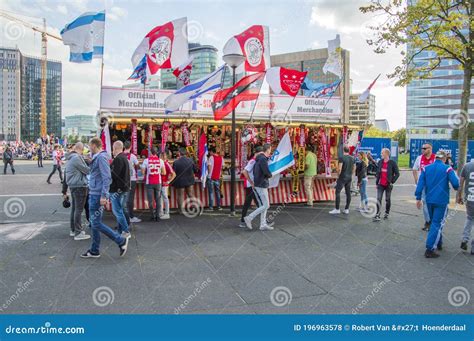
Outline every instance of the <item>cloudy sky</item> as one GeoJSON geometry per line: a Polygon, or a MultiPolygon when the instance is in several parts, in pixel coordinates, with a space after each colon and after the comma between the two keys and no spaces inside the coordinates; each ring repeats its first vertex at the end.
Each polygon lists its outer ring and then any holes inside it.
{"type": "MultiPolygon", "coordinates": [[[[352,92],[362,92],[378,74],[382,74],[372,92],[376,97],[376,117],[389,119],[391,130],[405,126],[405,89],[393,86],[394,82],[386,77],[400,61],[399,51],[393,50],[383,55],[375,55],[365,42],[368,33],[367,27],[377,19],[359,12],[358,8],[368,1],[358,0],[318,0],[308,1],[286,0],[219,1],[203,0],[180,1],[176,0],[60,0],[2,0],[1,9],[35,25],[41,25],[41,18],[46,18],[49,31],[58,35],[64,25],[86,11],[107,10],[107,17],[105,38],[104,75],[104,85],[122,86],[132,71],[130,58],[134,50],[145,34],[155,26],[185,15],[188,19],[190,41],[214,45],[221,51],[227,39],[254,24],[262,24],[270,26],[271,53],[275,54],[327,47],[327,39],[333,39],[338,32],[341,36],[341,46],[351,52],[352,92]]],[[[91,64],[75,64],[68,62],[69,48],[50,38],[48,46],[48,57],[63,62],[63,115],[80,114],[95,114],[99,106],[100,72],[100,61],[96,60],[91,64]]],[[[41,56],[41,35],[23,26],[0,17],[1,46],[13,47],[18,46],[23,54],[41,56]]]]}

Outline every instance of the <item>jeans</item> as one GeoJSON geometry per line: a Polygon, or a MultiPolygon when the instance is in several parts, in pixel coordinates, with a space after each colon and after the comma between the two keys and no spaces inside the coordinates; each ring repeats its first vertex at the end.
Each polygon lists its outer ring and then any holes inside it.
{"type": "Polygon", "coordinates": [[[4,162],[4,174],[8,173],[7,172],[7,167],[10,163],[10,167],[13,175],[14,173],[15,175],[15,170],[14,168],[13,161],[7,161],[9,162],[4,162]]]}
{"type": "Polygon", "coordinates": [[[38,167],[43,167],[43,162],[42,164],[43,158],[42,156],[38,156],[37,163],[38,167]]]}
{"type": "Polygon", "coordinates": [[[57,170],[59,172],[59,176],[62,183],[63,179],[61,167],[60,165],[53,165],[53,169],[51,173],[49,175],[47,181],[49,182],[51,178],[57,170]]]}
{"type": "Polygon", "coordinates": [[[346,198],[346,202],[345,209],[349,209],[349,208],[351,201],[351,187],[352,179],[348,179],[344,180],[342,179],[338,179],[336,184],[335,193],[336,198],[335,201],[335,208],[338,209],[340,208],[340,194],[343,188],[345,189],[346,198]]]}
{"type": "Polygon", "coordinates": [[[261,215],[260,220],[260,227],[262,227],[266,225],[266,216],[267,212],[270,207],[268,191],[268,188],[255,187],[254,190],[255,196],[258,203],[259,207],[251,213],[248,217],[252,220],[258,215],[260,214],[261,215]]]}
{"type": "Polygon", "coordinates": [[[87,196],[87,187],[74,187],[70,188],[72,200],[70,220],[71,226],[71,230],[76,235],[80,234],[83,230],[82,223],[82,219],[81,217],[84,210],[87,196]]]}
{"type": "Polygon", "coordinates": [[[100,195],[89,195],[89,204],[90,216],[92,239],[92,244],[90,250],[91,253],[95,254],[99,254],[99,252],[101,237],[100,233],[104,234],[112,240],[119,246],[123,245],[125,242],[125,238],[118,233],[113,230],[102,222],[103,212],[105,208],[100,205],[100,195]]]}
{"type": "Polygon", "coordinates": [[[305,191],[307,198],[307,202],[309,205],[313,205],[314,197],[314,192],[313,194],[314,186],[314,176],[304,176],[304,185],[305,191]]]}
{"type": "Polygon", "coordinates": [[[178,209],[179,213],[183,213],[184,193],[186,192],[188,199],[193,198],[194,198],[194,191],[193,186],[187,186],[189,187],[177,188],[176,189],[177,199],[178,205],[178,209]]]}
{"type": "Polygon", "coordinates": [[[124,198],[122,206],[123,206],[123,212],[126,219],[127,225],[130,226],[130,217],[128,209],[128,205],[130,193],[129,191],[128,191],[124,193],[124,198]]]}
{"type": "Polygon", "coordinates": [[[428,234],[426,242],[426,249],[433,250],[440,245],[442,245],[442,231],[446,221],[446,217],[448,212],[448,205],[446,204],[441,205],[437,204],[432,204],[428,203],[428,210],[430,215],[431,225],[428,234]]]}
{"type": "MultiPolygon", "coordinates": [[[[467,201],[466,206],[466,214],[467,214],[463,232],[463,237],[462,241],[468,243],[471,238],[471,232],[474,219],[474,204],[467,201]]],[[[474,239],[472,239],[471,242],[471,247],[473,251],[474,249],[474,239]]]]}
{"type": "Polygon", "coordinates": [[[112,211],[117,220],[118,226],[118,233],[129,232],[129,228],[126,217],[124,213],[125,206],[126,200],[126,192],[115,192],[110,194],[110,199],[112,206],[112,211]]]}
{"type": "Polygon", "coordinates": [[[133,181],[132,179],[131,184],[130,191],[128,197],[128,202],[127,204],[128,208],[128,212],[129,218],[133,218],[135,217],[134,212],[134,202],[136,186],[136,181],[133,181]]]}
{"type": "Polygon", "coordinates": [[[391,201],[391,194],[393,186],[392,184],[391,184],[387,186],[377,185],[377,213],[375,214],[379,215],[381,210],[382,204],[382,200],[384,192],[385,192],[385,203],[386,201],[385,209],[385,213],[388,214],[390,213],[391,201]]]}
{"type": "Polygon", "coordinates": [[[169,200],[168,195],[169,189],[169,185],[162,185],[161,190],[161,197],[162,203],[160,213],[164,213],[164,214],[168,215],[170,211],[169,210],[169,200]],[[161,211],[164,209],[164,212],[161,211]]]}
{"type": "Polygon", "coordinates": [[[213,199],[215,196],[216,200],[216,207],[220,207],[221,205],[221,199],[220,184],[220,180],[207,179],[208,190],[209,200],[209,206],[211,209],[214,205],[214,201],[213,199]]]}
{"type": "Polygon", "coordinates": [[[245,199],[244,204],[242,209],[241,222],[244,222],[244,217],[247,216],[248,209],[249,209],[252,202],[252,200],[254,200],[258,208],[259,204],[257,200],[256,200],[254,192],[252,188],[253,187],[246,187],[245,190],[245,199]]]}
{"type": "Polygon", "coordinates": [[[368,203],[367,188],[368,178],[363,178],[360,184],[360,189],[361,205],[362,207],[366,208],[368,203]]]}
{"type": "Polygon", "coordinates": [[[147,194],[148,206],[152,215],[152,217],[157,218],[159,217],[159,213],[161,209],[161,199],[160,201],[161,193],[161,184],[151,184],[147,185],[146,186],[147,194]]]}

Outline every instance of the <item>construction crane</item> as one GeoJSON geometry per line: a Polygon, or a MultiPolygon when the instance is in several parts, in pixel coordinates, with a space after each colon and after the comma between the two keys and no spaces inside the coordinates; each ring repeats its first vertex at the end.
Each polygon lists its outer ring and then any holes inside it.
{"type": "Polygon", "coordinates": [[[43,17],[43,26],[44,27],[40,28],[28,22],[13,16],[4,11],[0,11],[0,16],[5,18],[11,21],[17,22],[33,30],[33,31],[41,33],[42,40],[41,47],[41,104],[40,127],[41,137],[45,137],[47,134],[47,114],[46,99],[47,93],[46,89],[47,85],[47,36],[62,41],[62,38],[53,34],[47,32],[46,21],[43,17]]]}

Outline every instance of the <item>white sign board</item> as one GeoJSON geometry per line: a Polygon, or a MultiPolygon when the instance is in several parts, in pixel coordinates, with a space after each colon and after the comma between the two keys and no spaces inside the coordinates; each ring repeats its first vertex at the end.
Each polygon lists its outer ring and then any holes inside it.
{"type": "MultiPolygon", "coordinates": [[[[248,119],[253,112],[253,119],[257,120],[286,121],[291,120],[305,122],[338,122],[341,117],[341,102],[340,97],[324,98],[313,98],[297,96],[292,104],[293,97],[287,96],[261,94],[256,102],[242,102],[236,109],[236,115],[238,119],[248,119]],[[291,108],[286,116],[286,113],[291,104],[291,108]]],[[[164,117],[164,99],[174,91],[160,90],[150,90],[130,89],[114,87],[102,87],[101,102],[101,112],[110,111],[119,115],[130,116],[145,114],[151,117],[164,117]]],[[[180,111],[174,112],[165,117],[208,118],[212,119],[213,115],[211,104],[214,93],[208,93],[183,105],[180,111]]]]}

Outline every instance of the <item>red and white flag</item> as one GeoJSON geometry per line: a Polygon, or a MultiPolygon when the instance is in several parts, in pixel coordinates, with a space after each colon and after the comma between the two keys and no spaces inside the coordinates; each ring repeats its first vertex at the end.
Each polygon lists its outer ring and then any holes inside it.
{"type": "Polygon", "coordinates": [[[136,49],[132,57],[133,68],[135,69],[143,58],[146,55],[147,75],[154,75],[160,69],[176,68],[188,59],[187,18],[183,18],[177,19],[160,26],[156,27],[147,34],[136,49]]]}
{"type": "Polygon", "coordinates": [[[192,56],[182,64],[173,70],[173,75],[175,75],[177,79],[178,84],[182,86],[179,87],[185,86],[190,84],[190,78],[192,70],[192,62],[194,58],[194,56],[192,56]]]}
{"type": "Polygon", "coordinates": [[[369,86],[359,97],[358,100],[359,103],[365,103],[368,98],[370,94],[370,91],[379,77],[380,77],[380,73],[369,86]]]}
{"type": "Polygon", "coordinates": [[[307,71],[302,72],[300,71],[285,68],[281,67],[272,67],[266,71],[266,79],[272,91],[276,94],[280,94],[281,92],[285,92],[289,95],[293,97],[297,95],[306,76],[307,71]]]}
{"type": "Polygon", "coordinates": [[[229,39],[223,49],[223,55],[232,54],[237,54],[244,55],[245,61],[243,68],[241,67],[237,68],[237,73],[240,73],[244,71],[253,72],[262,72],[269,68],[270,68],[270,49],[269,30],[267,26],[259,25],[254,25],[243,32],[229,39]]]}

